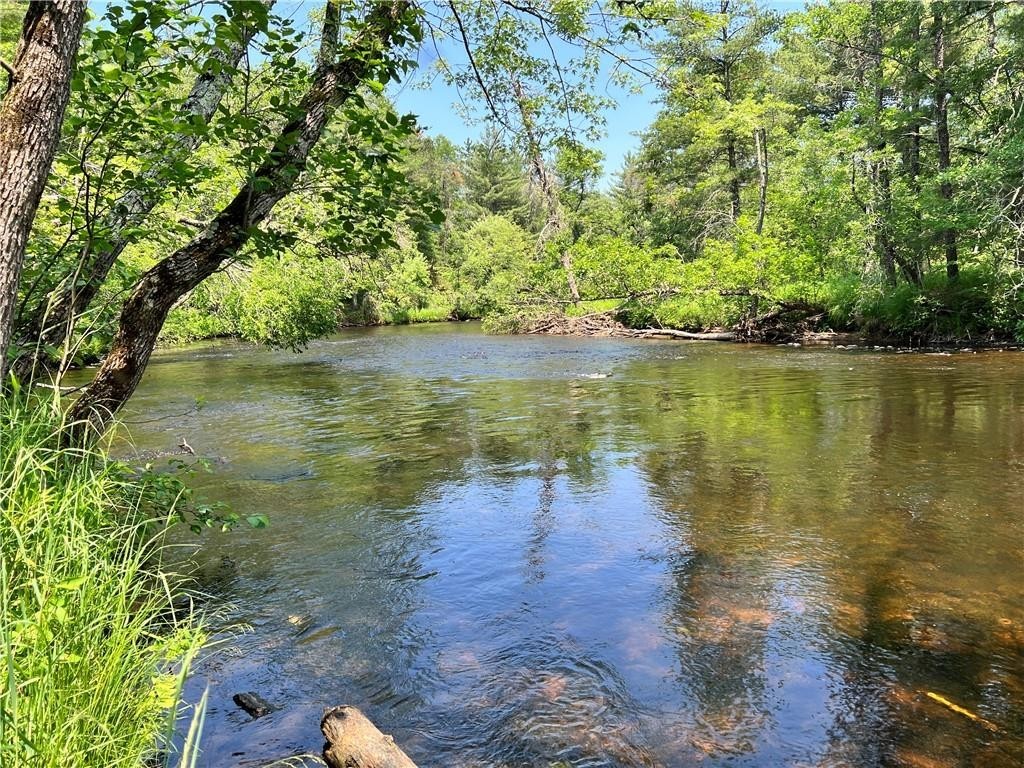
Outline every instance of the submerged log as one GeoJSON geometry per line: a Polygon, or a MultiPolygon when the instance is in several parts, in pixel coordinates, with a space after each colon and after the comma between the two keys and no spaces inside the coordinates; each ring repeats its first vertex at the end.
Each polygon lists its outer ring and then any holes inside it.
{"type": "Polygon", "coordinates": [[[321,723],[321,729],[326,741],[323,752],[323,756],[329,768],[418,768],[415,764],[395,743],[392,736],[384,734],[357,708],[350,706],[339,706],[326,711],[321,723]]]}

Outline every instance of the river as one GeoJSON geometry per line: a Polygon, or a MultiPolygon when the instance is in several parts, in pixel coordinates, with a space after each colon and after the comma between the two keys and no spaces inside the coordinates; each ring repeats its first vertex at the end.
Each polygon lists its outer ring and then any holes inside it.
{"type": "Polygon", "coordinates": [[[210,687],[201,766],[252,766],[320,747],[319,715],[328,704],[357,704],[424,768],[599,766],[1019,766],[1024,749],[1024,353],[911,354],[662,341],[485,336],[472,323],[347,331],[296,354],[222,342],[158,353],[124,417],[138,450],[171,450],[181,437],[218,465],[195,480],[205,497],[271,519],[268,529],[207,534],[195,556],[218,644],[197,667],[186,692],[193,702],[210,687]],[[232,693],[253,690],[280,708],[255,722],[231,703],[232,693]],[[981,719],[958,713],[929,692],[981,719]]]}

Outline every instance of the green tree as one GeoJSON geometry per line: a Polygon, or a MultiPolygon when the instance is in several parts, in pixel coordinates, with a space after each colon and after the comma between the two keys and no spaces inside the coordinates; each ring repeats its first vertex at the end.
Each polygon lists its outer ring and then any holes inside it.
{"type": "Polygon", "coordinates": [[[665,106],[646,135],[640,164],[659,181],[648,188],[658,207],[670,208],[669,220],[662,223],[663,237],[670,239],[685,253],[696,254],[706,239],[727,231],[738,220],[743,210],[743,189],[756,173],[755,133],[778,121],[785,107],[765,89],[769,64],[768,43],[780,24],[777,15],[758,7],[752,0],[721,0],[712,4],[683,2],[675,6],[665,30],[666,36],[654,46],[669,74],[664,97],[665,106]]]}
{"type": "MultiPolygon", "coordinates": [[[[62,171],[51,190],[58,226],[54,238],[38,244],[50,251],[39,263],[41,268],[21,298],[22,308],[18,319],[19,355],[14,370],[24,380],[66,339],[74,338],[77,321],[90,308],[124,250],[140,237],[152,211],[169,194],[195,182],[203,173],[190,161],[194,152],[214,131],[223,132],[226,123],[210,124],[234,78],[242,78],[242,60],[257,32],[270,29],[268,10],[274,0],[263,2],[226,5],[226,15],[215,14],[211,22],[193,16],[184,3],[107,8],[103,25],[88,28],[73,101],[64,129],[66,150],[59,160],[62,171]],[[101,94],[110,99],[111,109],[96,110],[96,99],[101,94]],[[111,43],[127,40],[123,48],[111,43]]],[[[278,19],[278,43],[261,47],[270,59],[293,46],[286,21],[278,19]]],[[[239,122],[253,119],[247,103],[238,110],[239,122]]]]}
{"type": "Polygon", "coordinates": [[[466,199],[473,217],[491,214],[507,216],[524,228],[532,229],[536,218],[528,193],[528,177],[522,156],[503,141],[497,130],[490,125],[479,140],[467,142],[460,152],[466,199]]]}
{"type": "MultiPolygon", "coordinates": [[[[385,140],[379,123],[359,113],[365,101],[358,93],[369,82],[382,91],[384,82],[396,78],[406,65],[397,52],[419,36],[416,12],[409,3],[401,2],[373,7],[365,17],[342,18],[340,4],[330,0],[326,6],[319,50],[307,92],[290,110],[290,117],[269,146],[255,147],[249,156],[254,167],[229,203],[188,243],[160,261],[139,278],[124,306],[111,347],[96,376],[71,409],[72,422],[91,425],[101,431],[138,385],[165,320],[172,306],[248,244],[260,225],[283,198],[291,192],[337,109],[346,103],[357,109],[351,115],[357,129],[385,140]],[[351,30],[342,38],[343,21],[351,30]]],[[[360,167],[373,168],[376,157],[368,156],[357,166],[347,154],[348,165],[340,169],[335,180],[358,186],[360,167]]],[[[388,242],[384,232],[368,233],[367,248],[380,247],[388,242]]],[[[359,196],[350,199],[352,212],[364,212],[370,203],[359,196]]],[[[356,225],[351,218],[341,223],[344,231],[355,236],[356,225]]],[[[398,126],[401,121],[388,111],[386,123],[398,126]]]]}

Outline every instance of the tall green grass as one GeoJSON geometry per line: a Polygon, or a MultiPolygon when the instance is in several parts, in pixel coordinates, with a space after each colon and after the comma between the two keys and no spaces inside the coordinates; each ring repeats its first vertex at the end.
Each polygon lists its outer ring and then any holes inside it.
{"type": "Polygon", "coordinates": [[[191,755],[171,755],[167,747],[177,718],[180,689],[188,663],[204,639],[192,612],[175,607],[178,586],[162,564],[161,533],[168,510],[152,509],[142,484],[121,466],[107,460],[101,450],[68,449],[60,446],[61,415],[57,404],[32,402],[16,394],[0,401],[0,676],[0,765],[4,768],[101,767],[189,764],[191,755]]]}

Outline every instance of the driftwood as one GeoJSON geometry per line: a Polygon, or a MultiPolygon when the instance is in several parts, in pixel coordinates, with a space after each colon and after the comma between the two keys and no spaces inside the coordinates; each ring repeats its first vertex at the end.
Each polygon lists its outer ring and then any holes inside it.
{"type": "Polygon", "coordinates": [[[531,325],[526,329],[526,333],[533,334],[587,336],[616,336],[625,335],[629,329],[616,319],[614,312],[598,312],[577,316],[571,316],[556,312],[547,314],[535,319],[531,325]]]}
{"type": "Polygon", "coordinates": [[[339,706],[326,711],[321,723],[321,730],[326,740],[322,756],[330,768],[418,768],[415,764],[395,743],[392,736],[384,734],[357,708],[350,706],[339,706]]]}
{"type": "Polygon", "coordinates": [[[536,319],[526,332],[530,334],[588,336],[640,338],[657,338],[657,337],[715,341],[731,341],[737,339],[737,333],[730,331],[692,332],[673,329],[660,329],[656,328],[632,329],[621,323],[616,317],[615,311],[605,311],[576,316],[569,316],[558,313],[552,313],[536,319]]]}
{"type": "Polygon", "coordinates": [[[751,341],[784,341],[795,337],[802,333],[816,329],[826,316],[826,310],[821,306],[801,301],[794,302],[780,302],[778,306],[763,314],[748,319],[739,325],[738,330],[742,338],[751,341]]]}
{"type": "Polygon", "coordinates": [[[760,296],[747,288],[719,292],[724,296],[750,296],[752,301],[751,314],[731,329],[719,329],[704,331],[688,331],[676,329],[651,328],[635,329],[627,327],[618,318],[617,309],[575,316],[554,312],[539,316],[525,329],[526,333],[533,334],[638,338],[670,338],[706,341],[773,341],[790,339],[819,328],[826,315],[826,310],[821,306],[800,301],[780,303],[767,312],[756,314],[760,296]]]}
{"type": "Polygon", "coordinates": [[[634,331],[628,335],[639,338],[666,337],[694,340],[719,341],[736,341],[737,335],[734,331],[691,332],[672,329],[662,329],[649,328],[634,331]]]}

